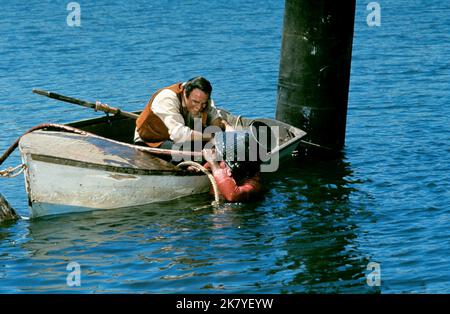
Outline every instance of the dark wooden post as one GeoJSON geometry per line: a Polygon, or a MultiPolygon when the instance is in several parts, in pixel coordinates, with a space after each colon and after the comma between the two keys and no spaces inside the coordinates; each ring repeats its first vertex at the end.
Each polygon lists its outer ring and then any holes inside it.
{"type": "Polygon", "coordinates": [[[10,220],[15,220],[19,219],[19,217],[16,213],[14,209],[12,208],[8,202],[3,196],[4,195],[0,194],[0,222],[10,220]]]}
{"type": "MultiPolygon", "coordinates": [[[[339,152],[344,146],[352,48],[355,11],[355,0],[338,1],[334,0],[285,0],[285,12],[280,63],[276,117],[277,119],[298,127],[307,132],[307,140],[330,148],[335,152],[339,152]]],[[[314,146],[310,146],[305,152],[311,151],[314,146]]]]}

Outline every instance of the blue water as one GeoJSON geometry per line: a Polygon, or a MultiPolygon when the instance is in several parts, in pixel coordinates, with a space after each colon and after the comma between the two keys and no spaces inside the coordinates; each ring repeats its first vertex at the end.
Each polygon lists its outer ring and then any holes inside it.
{"type": "MultiPolygon", "coordinates": [[[[251,204],[226,205],[217,210],[209,206],[211,199],[206,195],[129,210],[111,210],[2,224],[0,228],[0,293],[143,293],[330,293],[450,293],[450,230],[450,106],[450,3],[443,1],[391,1],[381,1],[381,27],[369,27],[366,22],[368,1],[357,1],[346,142],[343,158],[332,161],[286,163],[278,173],[264,177],[268,190],[264,200],[251,204]],[[81,268],[81,286],[67,286],[67,264],[77,262],[81,268]],[[380,286],[369,286],[367,265],[371,262],[380,264],[380,286]]],[[[142,109],[152,92],[157,88],[198,75],[206,76],[213,84],[213,97],[219,106],[249,117],[274,117],[284,1],[132,1],[81,1],[81,27],[69,27],[66,22],[68,1],[3,1],[0,16],[0,153],[27,129],[43,122],[67,122],[100,115],[89,110],[47,99],[31,93],[31,88],[41,88],[88,100],[100,100],[130,111],[142,109]]],[[[22,216],[29,215],[23,177],[13,179],[0,179],[0,191],[22,216]]],[[[14,166],[22,162],[16,151],[1,167],[14,166]]]]}

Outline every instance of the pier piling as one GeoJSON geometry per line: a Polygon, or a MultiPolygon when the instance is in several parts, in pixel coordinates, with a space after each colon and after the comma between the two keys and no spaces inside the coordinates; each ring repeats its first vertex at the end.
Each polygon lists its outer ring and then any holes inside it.
{"type": "MultiPolygon", "coordinates": [[[[352,48],[356,0],[337,1],[333,0],[285,0],[285,9],[279,74],[276,119],[280,120],[300,128],[307,132],[307,140],[316,144],[330,148],[334,152],[339,152],[344,146],[352,48]]],[[[307,155],[321,149],[311,146],[304,146],[303,152],[307,155]]],[[[331,150],[322,150],[325,154],[331,150]]]]}

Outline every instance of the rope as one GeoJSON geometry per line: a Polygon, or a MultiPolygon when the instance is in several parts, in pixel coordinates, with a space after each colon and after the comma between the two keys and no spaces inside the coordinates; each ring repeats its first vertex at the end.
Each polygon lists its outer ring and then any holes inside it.
{"type": "Polygon", "coordinates": [[[0,177],[11,178],[13,178],[19,175],[23,172],[26,167],[26,165],[25,164],[21,164],[17,166],[13,168],[14,167],[10,167],[3,170],[0,170],[0,177]],[[21,168],[18,172],[14,173],[14,172],[21,168]]]}
{"type": "Polygon", "coordinates": [[[220,203],[220,199],[219,197],[220,193],[218,189],[217,184],[213,176],[208,170],[198,163],[197,162],[189,161],[184,161],[177,165],[177,167],[188,166],[192,166],[197,169],[201,171],[208,176],[209,179],[212,185],[214,191],[214,195],[215,199],[212,203],[213,206],[218,206],[220,203]]]}
{"type": "Polygon", "coordinates": [[[238,115],[238,116],[235,123],[234,129],[236,130],[239,122],[241,119],[241,126],[242,124],[242,115],[238,115]]]}

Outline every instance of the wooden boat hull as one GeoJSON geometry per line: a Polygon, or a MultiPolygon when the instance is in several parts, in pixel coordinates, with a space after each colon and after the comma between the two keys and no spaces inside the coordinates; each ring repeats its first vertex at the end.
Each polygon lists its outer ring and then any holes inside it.
{"type": "MultiPolygon", "coordinates": [[[[210,191],[210,183],[207,175],[192,173],[179,168],[167,161],[147,152],[141,147],[132,144],[134,133],[134,120],[127,118],[113,116],[79,121],[67,125],[82,130],[81,134],[44,130],[34,131],[22,137],[19,143],[19,147],[23,161],[26,166],[24,173],[31,217],[36,217],[86,211],[140,206],[156,202],[161,202],[210,191]]],[[[278,138],[276,148],[272,150],[270,157],[265,163],[266,171],[277,171],[280,161],[291,154],[306,133],[296,128],[272,119],[259,119],[268,125],[276,126],[278,138]]],[[[231,115],[227,117],[237,129],[246,129],[254,119],[237,119],[231,115]]]]}
{"type": "Polygon", "coordinates": [[[28,193],[31,217],[36,217],[66,213],[88,211],[98,209],[108,209],[143,205],[151,203],[171,200],[190,195],[208,192],[210,183],[208,178],[204,175],[196,175],[179,169],[169,163],[158,158],[131,148],[120,147],[120,144],[99,138],[88,141],[89,135],[68,134],[60,132],[37,131],[24,136],[19,145],[23,161],[27,166],[25,172],[25,185],[28,193]]]}
{"type": "Polygon", "coordinates": [[[208,192],[210,183],[206,176],[144,175],[118,173],[109,171],[85,168],[68,165],[58,165],[49,161],[37,160],[27,155],[26,162],[30,166],[27,170],[27,187],[31,208],[31,217],[35,217],[75,212],[89,211],[99,209],[109,209],[143,205],[155,202],[167,201],[190,195],[208,192]],[[63,180],[57,178],[64,178],[63,180]]]}

